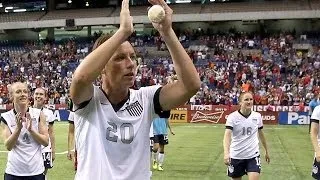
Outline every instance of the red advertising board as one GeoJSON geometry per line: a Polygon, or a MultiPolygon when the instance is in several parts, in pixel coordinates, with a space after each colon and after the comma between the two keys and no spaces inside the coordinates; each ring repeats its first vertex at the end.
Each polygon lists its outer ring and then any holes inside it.
{"type": "MultiPolygon", "coordinates": [[[[258,112],[267,111],[285,112],[291,112],[302,111],[307,112],[309,111],[309,107],[307,106],[303,107],[295,106],[282,106],[264,105],[254,105],[253,108],[253,110],[258,112]]],[[[228,107],[224,105],[185,105],[180,107],[186,108],[187,106],[187,110],[207,110],[211,111],[212,110],[216,107],[228,107]]],[[[232,105],[233,108],[235,106],[238,107],[237,105],[232,105]]]]}
{"type": "Polygon", "coordinates": [[[212,105],[214,106],[210,106],[210,110],[190,110],[188,113],[188,122],[193,123],[207,123],[224,124],[226,121],[226,116],[237,109],[237,106],[232,106],[216,105],[212,105]]]}
{"type": "MultiPolygon", "coordinates": [[[[189,111],[188,112],[188,122],[193,123],[205,123],[224,124],[226,121],[226,119],[229,114],[237,110],[239,108],[236,106],[231,106],[217,105],[214,105],[210,106],[191,106],[189,111]]],[[[278,112],[272,111],[262,111],[261,113],[264,125],[265,124],[278,124],[278,112]]]]}
{"type": "MultiPolygon", "coordinates": [[[[302,107],[304,108],[297,106],[281,106],[261,105],[254,105],[252,110],[259,112],[271,111],[282,112],[294,112],[301,111],[306,112],[310,111],[308,106],[302,107]]],[[[225,105],[183,105],[173,109],[182,111],[186,110],[190,111],[218,111],[222,109],[220,108],[229,109],[237,109],[238,105],[227,106],[225,105]]],[[[59,110],[68,108],[66,104],[53,104],[51,105],[45,105],[50,109],[54,109],[59,110]]],[[[1,106],[0,104],[0,109],[4,109],[7,110],[12,109],[12,104],[2,104],[1,106]]]]}

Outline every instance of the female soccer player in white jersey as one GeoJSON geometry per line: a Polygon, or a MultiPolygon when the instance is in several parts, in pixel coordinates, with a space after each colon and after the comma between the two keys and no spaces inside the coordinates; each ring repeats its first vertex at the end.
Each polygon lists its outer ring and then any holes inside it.
{"type": "Polygon", "coordinates": [[[223,143],[224,147],[224,162],[228,167],[228,176],[235,180],[241,180],[243,175],[247,174],[249,179],[250,180],[258,180],[260,175],[261,167],[260,161],[259,142],[258,135],[260,139],[265,150],[265,159],[268,164],[270,161],[267,145],[264,134],[262,130],[263,128],[262,117],[260,113],[252,111],[253,101],[253,95],[249,92],[245,92],[240,95],[239,100],[240,109],[232,113],[227,117],[226,126],[223,143]]]}
{"type": "Polygon", "coordinates": [[[11,110],[1,114],[1,120],[4,125],[4,143],[6,147],[10,152],[8,154],[8,159],[4,177],[5,180],[23,180],[27,179],[38,180],[43,180],[46,178],[43,174],[44,170],[45,170],[41,151],[42,149],[41,145],[48,146],[49,141],[48,130],[46,123],[45,115],[39,109],[28,107],[29,102],[28,98],[29,94],[28,86],[24,83],[18,82],[12,84],[9,89],[9,95],[15,107],[11,110]]]}
{"type": "Polygon", "coordinates": [[[314,109],[311,116],[311,130],[310,135],[312,144],[314,148],[315,156],[313,164],[312,173],[312,177],[315,179],[320,179],[320,142],[320,138],[319,134],[320,134],[319,128],[320,114],[320,107],[319,105],[314,108],[314,109]]]}
{"type": "Polygon", "coordinates": [[[42,146],[42,153],[44,162],[45,170],[44,174],[46,175],[48,170],[52,168],[53,166],[53,162],[55,159],[55,138],[54,129],[53,124],[54,126],[54,121],[56,120],[52,110],[49,109],[45,107],[45,102],[47,97],[46,90],[42,88],[39,88],[35,89],[33,97],[34,101],[33,107],[42,110],[46,118],[46,122],[48,127],[49,139],[49,145],[46,147],[42,146]]]}
{"type": "Polygon", "coordinates": [[[134,84],[137,68],[136,55],[134,49],[127,40],[133,31],[133,24],[129,9],[129,0],[123,0],[120,15],[120,26],[116,33],[109,38],[103,36],[97,40],[94,46],[94,50],[82,61],[75,71],[73,76],[70,90],[71,98],[74,104],[73,110],[75,111],[74,117],[76,146],[78,154],[78,165],[75,180],[86,180],[90,179],[101,180],[150,180],[150,167],[149,132],[151,124],[151,120],[158,116],[161,111],[169,110],[185,103],[200,89],[200,78],[191,60],[176,36],[172,28],[172,9],[166,4],[164,0],[152,0],[150,4],[160,4],[165,10],[165,18],[159,23],[152,23],[156,30],[157,29],[164,40],[172,57],[178,78],[176,82],[162,87],[158,86],[143,87],[138,90],[130,89],[134,84]],[[102,78],[102,83],[101,87],[94,86],[93,83],[100,74],[102,78]]]}

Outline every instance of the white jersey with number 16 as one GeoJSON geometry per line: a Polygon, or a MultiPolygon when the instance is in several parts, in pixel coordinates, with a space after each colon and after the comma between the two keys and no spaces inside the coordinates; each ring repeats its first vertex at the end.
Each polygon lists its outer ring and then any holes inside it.
{"type": "Polygon", "coordinates": [[[253,111],[251,113],[248,117],[244,117],[239,111],[235,111],[228,116],[226,123],[226,127],[232,129],[232,138],[230,148],[230,157],[234,159],[250,159],[256,157],[260,154],[259,152],[259,148],[258,129],[262,129],[263,128],[262,117],[260,113],[253,111]]]}

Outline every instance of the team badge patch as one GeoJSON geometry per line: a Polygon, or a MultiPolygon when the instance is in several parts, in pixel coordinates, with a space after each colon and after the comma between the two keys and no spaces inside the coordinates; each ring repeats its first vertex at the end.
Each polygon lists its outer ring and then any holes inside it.
{"type": "Polygon", "coordinates": [[[235,125],[239,124],[241,120],[239,117],[234,123],[235,123],[235,125]]]}
{"type": "Polygon", "coordinates": [[[137,101],[132,104],[126,107],[126,109],[130,115],[131,116],[140,116],[143,111],[143,108],[141,104],[137,101]]]}

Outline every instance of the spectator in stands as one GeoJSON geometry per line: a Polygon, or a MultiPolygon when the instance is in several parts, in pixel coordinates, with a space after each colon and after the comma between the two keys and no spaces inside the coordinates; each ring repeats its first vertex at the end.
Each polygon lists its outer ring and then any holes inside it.
{"type": "MultiPolygon", "coordinates": [[[[277,103],[291,105],[295,102],[297,106],[300,101],[296,97],[305,98],[307,105],[310,100],[307,96],[308,92],[319,89],[320,81],[319,73],[315,71],[320,63],[319,48],[315,46],[313,50],[306,53],[295,50],[292,45],[293,38],[290,34],[286,33],[262,36],[257,33],[248,33],[232,31],[232,33],[218,33],[214,34],[209,30],[210,34],[206,34],[206,31],[190,30],[180,31],[179,36],[190,56],[193,60],[201,77],[203,85],[215,91],[220,90],[219,94],[224,95],[228,89],[242,89],[242,85],[250,81],[255,90],[254,93],[258,93],[262,97],[262,93],[266,93],[271,89],[276,89],[281,88],[282,92],[279,100],[274,99],[271,105],[277,105],[277,103]],[[202,52],[199,62],[197,52],[202,52]],[[296,91],[300,93],[291,93],[296,91]],[[251,45],[253,40],[254,46],[251,45]]],[[[70,86],[72,73],[77,66],[90,51],[92,46],[92,39],[80,39],[64,40],[54,43],[43,42],[44,45],[34,43],[25,43],[25,45],[20,47],[18,52],[14,52],[9,45],[1,44],[4,49],[0,54],[0,96],[3,100],[3,104],[8,103],[8,93],[6,85],[11,83],[17,79],[26,80],[31,90],[41,87],[48,89],[48,96],[54,95],[53,99],[49,99],[51,104],[55,103],[60,104],[60,99],[66,97],[67,90],[70,86]]],[[[137,46],[137,51],[142,54],[143,62],[145,67],[140,82],[137,82],[137,86],[141,87],[159,83],[174,72],[172,60],[169,58],[159,58],[157,53],[151,52],[146,53],[146,46],[156,46],[154,39],[161,40],[160,48],[163,43],[163,39],[158,34],[154,34],[146,38],[142,38],[136,35],[132,38],[132,43],[137,46]]],[[[209,94],[202,94],[199,100],[208,99],[209,94]]],[[[273,92],[271,95],[277,97],[273,92]]]]}

